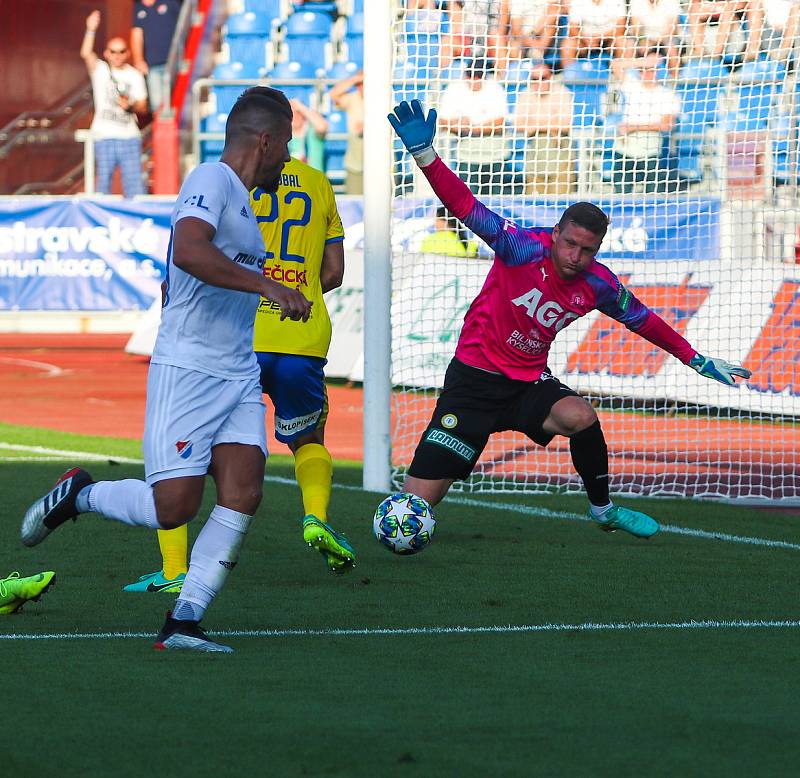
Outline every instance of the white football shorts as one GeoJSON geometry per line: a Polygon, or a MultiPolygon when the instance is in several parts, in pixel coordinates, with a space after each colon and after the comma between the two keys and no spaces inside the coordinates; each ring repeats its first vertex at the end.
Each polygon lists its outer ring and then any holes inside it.
{"type": "Polygon", "coordinates": [[[151,485],[159,481],[180,477],[207,474],[211,460],[211,450],[216,444],[233,443],[258,446],[268,457],[265,422],[265,407],[258,375],[247,379],[226,380],[203,373],[169,365],[151,363],[148,375],[146,410],[143,446],[146,482],[151,485]]]}

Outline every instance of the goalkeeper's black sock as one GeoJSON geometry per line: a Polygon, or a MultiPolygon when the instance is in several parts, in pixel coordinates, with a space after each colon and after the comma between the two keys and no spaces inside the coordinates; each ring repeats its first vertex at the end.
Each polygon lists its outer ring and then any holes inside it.
{"type": "Polygon", "coordinates": [[[590,503],[595,506],[602,507],[610,504],[609,489],[608,460],[608,450],[599,420],[593,425],[569,437],[570,448],[573,464],[584,484],[590,503]]]}

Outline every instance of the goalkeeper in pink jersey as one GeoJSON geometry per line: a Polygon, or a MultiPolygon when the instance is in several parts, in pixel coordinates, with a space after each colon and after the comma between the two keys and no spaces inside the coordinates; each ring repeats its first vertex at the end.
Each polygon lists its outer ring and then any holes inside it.
{"type": "Polygon", "coordinates": [[[650,537],[658,531],[658,523],[646,514],[612,504],[609,495],[608,452],[601,425],[591,404],[548,372],[547,358],[552,341],[563,328],[596,308],[707,377],[732,386],[736,377],[749,378],[751,373],[743,367],[700,355],[684,338],[624,288],[615,275],[595,258],[609,225],[607,215],[592,203],[575,203],[565,210],[553,230],[525,229],[486,208],[436,154],[432,146],[436,127],[436,110],[425,115],[419,101],[401,102],[387,118],[447,209],[495,250],[495,258],[482,289],[467,311],[455,355],[446,372],[444,385],[430,422],[417,447],[405,481],[405,489],[434,505],[441,501],[455,480],[468,478],[492,433],[511,430],[523,433],[543,447],[558,434],[569,438],[573,463],[584,484],[590,503],[590,516],[609,532],[620,528],[638,537],[650,537]]]}

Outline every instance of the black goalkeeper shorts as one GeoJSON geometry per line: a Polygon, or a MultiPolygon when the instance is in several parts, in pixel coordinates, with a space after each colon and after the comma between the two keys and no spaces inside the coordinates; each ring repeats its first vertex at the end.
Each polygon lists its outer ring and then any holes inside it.
{"type": "Polygon", "coordinates": [[[447,369],[444,384],[431,420],[417,447],[407,475],[424,479],[464,479],[470,475],[492,433],[513,430],[524,434],[541,446],[547,446],[553,437],[541,428],[553,405],[560,399],[578,394],[547,372],[534,382],[515,380],[469,366],[454,358],[447,369]]]}

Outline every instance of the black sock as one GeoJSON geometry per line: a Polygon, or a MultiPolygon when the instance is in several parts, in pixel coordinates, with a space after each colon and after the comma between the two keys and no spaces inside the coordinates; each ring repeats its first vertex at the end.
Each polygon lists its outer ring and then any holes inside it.
{"type": "Polygon", "coordinates": [[[608,450],[599,420],[587,428],[569,437],[571,454],[574,467],[584,484],[590,503],[596,506],[604,506],[609,504],[608,450]]]}

